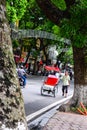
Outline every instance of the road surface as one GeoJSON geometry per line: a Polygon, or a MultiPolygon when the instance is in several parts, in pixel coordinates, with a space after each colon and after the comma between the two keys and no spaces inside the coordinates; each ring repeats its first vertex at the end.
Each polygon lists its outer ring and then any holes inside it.
{"type": "MultiPolygon", "coordinates": [[[[62,86],[61,81],[58,87],[58,92],[55,98],[54,98],[52,94],[48,94],[48,93],[42,96],[41,93],[41,87],[43,83],[45,77],[41,76],[29,76],[29,78],[27,78],[27,84],[25,88],[21,89],[23,96],[24,100],[25,110],[26,116],[27,116],[47,106],[58,101],[59,101],[65,97],[62,97],[62,93],[61,88],[62,90],[62,86]]],[[[71,84],[69,88],[68,96],[71,96],[69,95],[73,94],[73,81],[71,81],[71,84]]]]}

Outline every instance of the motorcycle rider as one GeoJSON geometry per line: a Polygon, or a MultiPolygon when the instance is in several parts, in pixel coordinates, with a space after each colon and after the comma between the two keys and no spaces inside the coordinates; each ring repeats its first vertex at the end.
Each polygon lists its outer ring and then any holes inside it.
{"type": "Polygon", "coordinates": [[[26,83],[26,73],[22,65],[21,66],[21,67],[17,69],[18,74],[19,78],[21,78],[23,81],[23,87],[25,87],[26,83]]]}

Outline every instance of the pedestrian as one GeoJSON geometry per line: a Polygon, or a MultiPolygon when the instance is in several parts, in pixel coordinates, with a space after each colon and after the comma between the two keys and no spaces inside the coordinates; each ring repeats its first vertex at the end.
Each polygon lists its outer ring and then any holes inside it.
{"type": "Polygon", "coordinates": [[[63,82],[62,89],[62,96],[63,96],[67,97],[68,89],[68,88],[70,85],[70,77],[67,70],[66,72],[65,70],[65,73],[63,77],[61,78],[63,82]]]}

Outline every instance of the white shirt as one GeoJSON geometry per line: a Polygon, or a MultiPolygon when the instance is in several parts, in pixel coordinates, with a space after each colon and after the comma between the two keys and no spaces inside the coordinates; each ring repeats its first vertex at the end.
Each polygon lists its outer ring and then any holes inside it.
{"type": "Polygon", "coordinates": [[[18,75],[22,76],[26,73],[24,69],[20,68],[18,70],[18,75]]]}
{"type": "Polygon", "coordinates": [[[63,84],[64,86],[69,85],[70,77],[69,75],[64,75],[62,79],[63,80],[63,84]]]}

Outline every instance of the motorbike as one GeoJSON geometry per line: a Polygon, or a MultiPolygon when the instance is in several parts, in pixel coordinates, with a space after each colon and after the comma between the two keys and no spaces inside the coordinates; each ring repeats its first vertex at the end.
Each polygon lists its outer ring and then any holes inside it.
{"type": "Polygon", "coordinates": [[[20,86],[24,86],[22,87],[24,88],[26,84],[26,76],[25,75],[22,77],[18,77],[20,86]]]}

